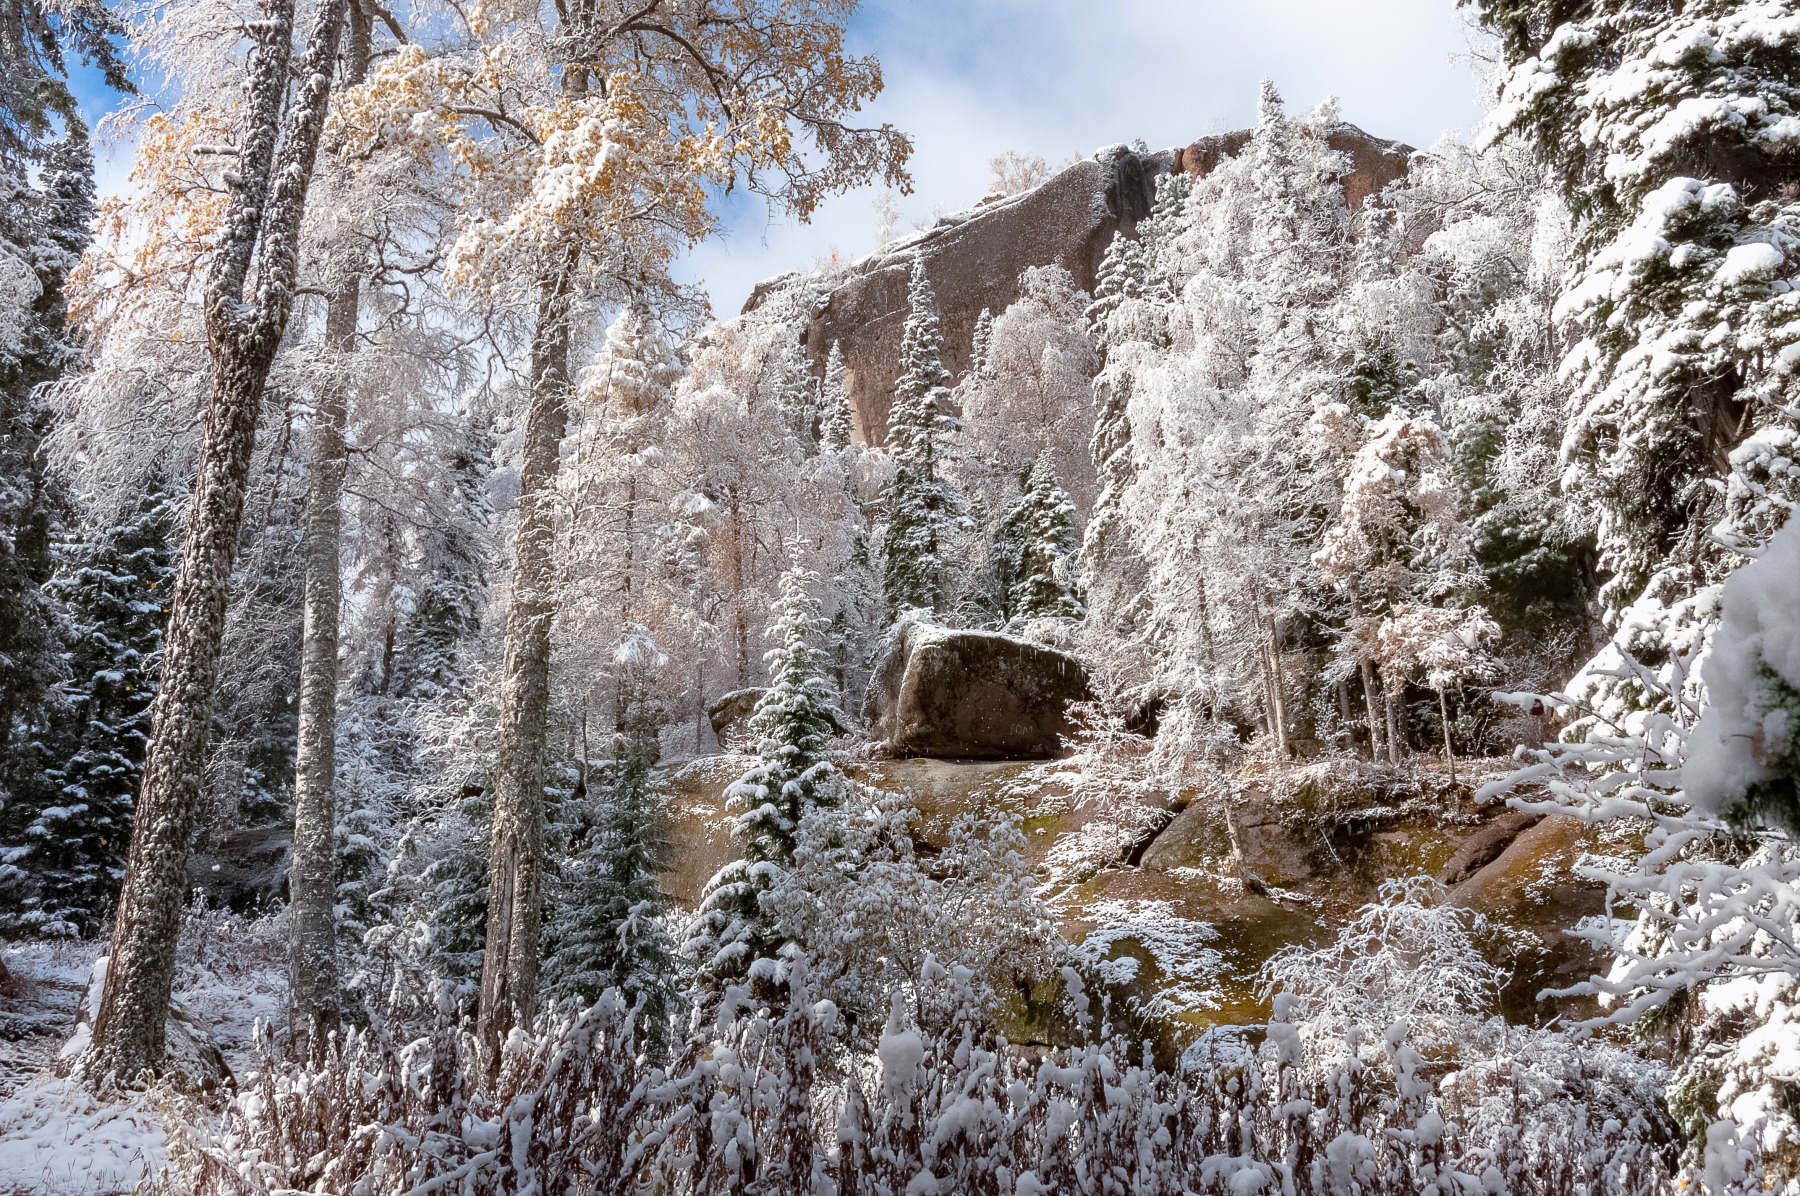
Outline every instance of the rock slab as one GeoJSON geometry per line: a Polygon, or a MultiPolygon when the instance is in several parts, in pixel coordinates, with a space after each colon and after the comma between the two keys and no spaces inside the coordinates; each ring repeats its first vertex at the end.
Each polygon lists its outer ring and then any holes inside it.
{"type": "Polygon", "coordinates": [[[1073,729],[1066,711],[1070,703],[1091,698],[1085,666],[1068,654],[999,633],[949,629],[913,622],[900,628],[877,662],[864,705],[864,716],[871,734],[894,756],[984,759],[1023,759],[1055,756],[1062,748],[1062,737],[1073,729]]]}

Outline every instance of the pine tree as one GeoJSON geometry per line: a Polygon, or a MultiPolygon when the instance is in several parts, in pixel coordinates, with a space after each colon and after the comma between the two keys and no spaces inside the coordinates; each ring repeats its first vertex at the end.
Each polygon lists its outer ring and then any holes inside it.
{"type": "Polygon", "coordinates": [[[785,962],[792,949],[762,901],[793,865],[796,834],[802,817],[813,808],[839,804],[844,778],[826,749],[834,727],[825,643],[830,630],[812,591],[819,585],[819,575],[795,565],[782,575],[777,625],[771,630],[781,644],[766,655],[772,678],[753,715],[752,729],[759,742],[756,763],[725,791],[728,803],[737,812],[733,828],[745,845],[745,857],[722,868],[710,882],[688,937],[686,952],[696,960],[704,983],[713,987],[744,978],[778,985],[785,962]]]}
{"type": "Polygon", "coordinates": [[[433,520],[420,545],[419,567],[425,578],[402,630],[393,690],[398,697],[427,701],[458,688],[463,678],[462,652],[479,630],[488,574],[486,527],[492,514],[486,482],[491,468],[491,434],[484,420],[467,416],[462,436],[447,455],[442,475],[447,485],[444,517],[433,520]]]}
{"type": "Polygon", "coordinates": [[[949,553],[965,522],[957,490],[941,476],[943,447],[954,427],[944,408],[949,392],[950,375],[942,360],[942,340],[934,298],[921,261],[914,263],[909,293],[909,316],[902,334],[900,362],[903,372],[897,384],[890,419],[890,432],[894,445],[895,474],[887,492],[887,521],[882,544],[885,561],[883,589],[891,620],[910,608],[940,613],[945,601],[949,553]]]}
{"type": "Polygon", "coordinates": [[[1172,304],[1178,296],[1179,285],[1176,241],[1186,226],[1188,202],[1193,190],[1193,180],[1187,174],[1178,172],[1158,177],[1155,184],[1155,197],[1150,214],[1139,223],[1138,230],[1145,261],[1145,295],[1159,302],[1172,304]]]}
{"type": "Polygon", "coordinates": [[[10,804],[0,815],[6,860],[22,874],[24,897],[4,920],[40,934],[91,935],[103,920],[123,872],[135,791],[142,767],[150,703],[156,688],[156,661],[172,579],[176,510],[165,481],[157,477],[105,538],[73,549],[71,562],[51,584],[50,591],[67,612],[69,665],[74,678],[65,691],[67,704],[53,740],[61,766],[45,772],[42,801],[10,804]]]}
{"type": "MultiPolygon", "coordinates": [[[[34,187],[19,161],[0,157],[0,429],[0,799],[36,803],[47,794],[41,773],[56,762],[45,757],[42,738],[54,709],[56,687],[64,678],[61,615],[45,588],[55,570],[54,547],[67,505],[39,449],[52,421],[43,388],[61,376],[77,354],[68,331],[64,282],[86,246],[94,213],[93,163],[84,128],[71,112],[63,139],[34,145],[31,160],[38,173],[34,187]]],[[[0,109],[0,145],[6,141],[4,111],[0,109]]]]}
{"type": "Polygon", "coordinates": [[[640,1034],[657,1041],[675,998],[675,947],[666,926],[667,901],[658,882],[667,850],[661,793],[652,773],[659,759],[659,726],[645,692],[639,686],[622,698],[621,724],[600,787],[597,823],[565,882],[561,916],[551,924],[553,948],[548,963],[553,995],[590,1003],[608,988],[617,988],[631,1005],[641,1005],[640,1034]]]}
{"type": "Polygon", "coordinates": [[[824,377],[820,392],[820,445],[827,452],[841,452],[851,447],[853,426],[850,398],[845,382],[846,367],[840,342],[834,341],[827,358],[824,377]]]}
{"type": "Polygon", "coordinates": [[[797,342],[789,342],[784,348],[778,363],[776,386],[776,404],[790,435],[806,455],[815,455],[819,442],[815,430],[820,406],[819,387],[803,351],[797,342]]]}
{"type": "Polygon", "coordinates": [[[985,378],[989,376],[993,333],[993,317],[991,309],[984,307],[980,313],[973,333],[968,375],[977,378],[985,378]]]}
{"type": "Polygon", "coordinates": [[[1013,502],[998,530],[994,553],[996,570],[1003,592],[1003,613],[1009,620],[1045,617],[1081,617],[1086,611],[1073,577],[1078,547],[1074,532],[1072,501],[1057,481],[1052,454],[1048,449],[1035,462],[1025,482],[1022,495],[1013,502]]]}
{"type": "Polygon", "coordinates": [[[1104,256],[1096,278],[1092,301],[1084,313],[1091,334],[1104,345],[1109,341],[1108,325],[1110,318],[1126,300],[1143,298],[1147,293],[1149,281],[1148,264],[1143,245],[1120,231],[1115,233],[1104,256]]]}
{"type": "Polygon", "coordinates": [[[455,1005],[467,1010],[476,997],[485,943],[489,887],[487,841],[492,818],[490,798],[483,791],[465,789],[454,816],[456,832],[447,850],[420,872],[420,896],[428,938],[424,962],[455,1005]]]}

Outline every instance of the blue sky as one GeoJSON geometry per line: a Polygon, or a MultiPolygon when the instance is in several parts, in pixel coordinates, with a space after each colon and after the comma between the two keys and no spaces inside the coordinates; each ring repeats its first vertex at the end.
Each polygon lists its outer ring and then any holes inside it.
{"type": "MultiPolygon", "coordinates": [[[[1330,94],[1340,98],[1343,116],[1373,133],[1422,146],[1470,127],[1479,116],[1463,21],[1451,0],[867,0],[851,29],[855,48],[880,55],[888,88],[867,116],[892,122],[914,137],[914,195],[900,198],[901,230],[973,203],[987,189],[989,159],[1006,150],[1040,153],[1054,165],[1107,144],[1142,139],[1157,149],[1251,123],[1260,79],[1273,79],[1293,109],[1304,110],[1330,94]]],[[[874,191],[866,190],[827,201],[809,226],[772,216],[757,202],[741,197],[727,205],[724,235],[694,250],[679,267],[684,280],[704,282],[721,317],[737,312],[755,281],[837,253],[853,259],[875,248],[874,191]]],[[[122,189],[129,166],[129,147],[100,148],[101,191],[122,189]]],[[[90,118],[116,102],[91,71],[77,70],[74,83],[90,118]]]]}
{"type": "MultiPolygon", "coordinates": [[[[1272,78],[1293,110],[1308,109],[1330,94],[1339,97],[1344,118],[1376,134],[1425,147],[1446,133],[1467,131],[1480,116],[1463,20],[1452,0],[892,0],[867,0],[852,29],[857,48],[880,54],[888,87],[869,115],[893,122],[915,138],[914,195],[901,198],[901,229],[973,203],[987,189],[989,159],[1006,150],[1037,152],[1055,165],[1104,145],[1141,138],[1156,149],[1252,123],[1260,79],[1272,78]]],[[[685,278],[706,282],[720,316],[735,313],[755,281],[837,252],[854,258],[875,248],[876,225],[870,190],[828,201],[809,227],[778,220],[751,202],[733,205],[724,237],[698,248],[682,266],[685,278]]]]}

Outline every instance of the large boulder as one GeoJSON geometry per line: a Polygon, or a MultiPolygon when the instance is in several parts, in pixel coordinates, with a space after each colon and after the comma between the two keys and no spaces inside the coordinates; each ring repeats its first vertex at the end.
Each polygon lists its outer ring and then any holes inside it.
{"type": "Polygon", "coordinates": [[[1069,703],[1091,698],[1085,667],[1069,654],[999,633],[944,628],[912,622],[900,628],[876,664],[862,713],[871,733],[895,756],[1018,759],[1055,756],[1072,726],[1066,713],[1069,703]]]}

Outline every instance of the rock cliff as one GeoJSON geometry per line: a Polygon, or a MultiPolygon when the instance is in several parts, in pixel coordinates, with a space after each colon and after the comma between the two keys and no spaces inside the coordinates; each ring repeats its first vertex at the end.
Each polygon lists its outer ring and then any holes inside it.
{"type": "MultiPolygon", "coordinates": [[[[1146,154],[1116,145],[1072,165],[1035,188],[949,216],[828,278],[793,273],[760,283],[744,307],[749,312],[783,289],[815,285],[823,290],[801,340],[818,373],[834,340],[842,344],[859,437],[872,444],[885,442],[911,263],[921,257],[938,300],[948,365],[958,374],[967,366],[975,324],[984,307],[998,314],[1018,297],[1019,277],[1029,267],[1057,264],[1068,270],[1082,288],[1091,287],[1105,250],[1117,230],[1134,236],[1137,221],[1149,211],[1156,177],[1178,170],[1201,178],[1244,147],[1249,129],[1202,138],[1185,147],[1146,154]]],[[[1341,124],[1328,135],[1328,142],[1345,156],[1347,168],[1340,181],[1353,207],[1405,174],[1412,149],[1374,137],[1353,125],[1341,124]]]]}

